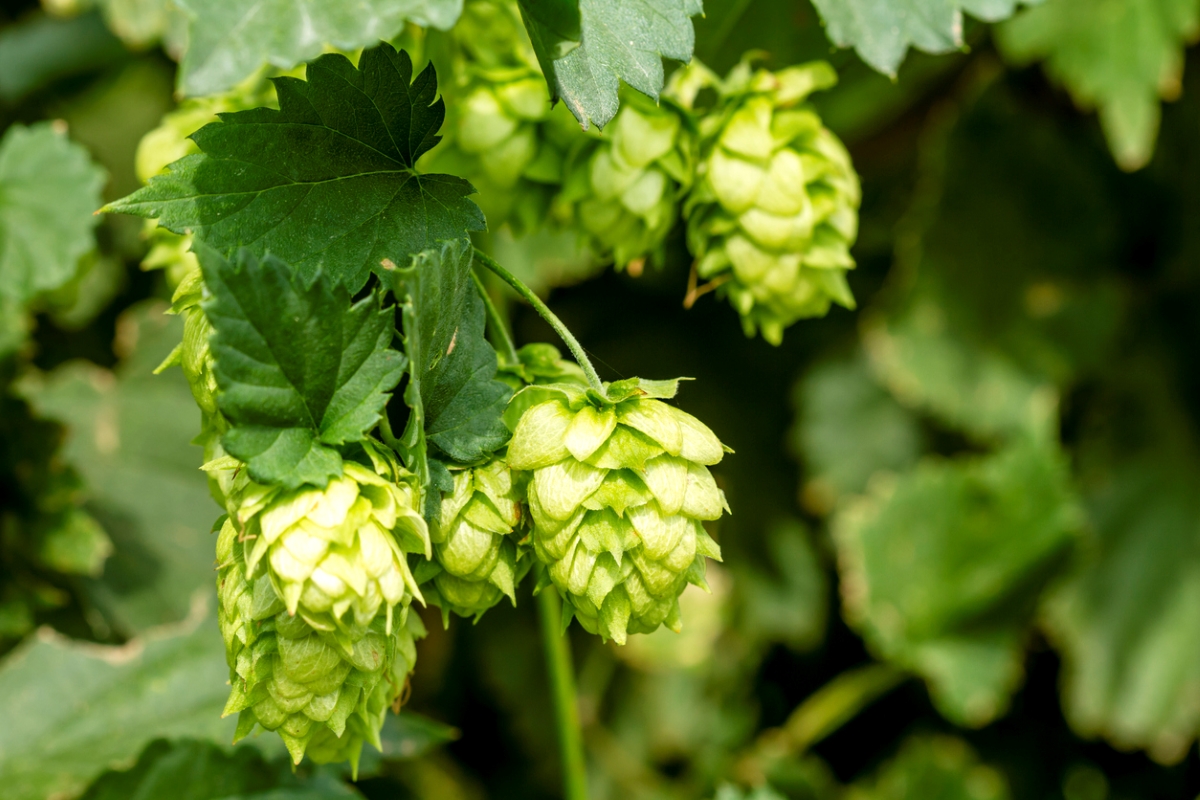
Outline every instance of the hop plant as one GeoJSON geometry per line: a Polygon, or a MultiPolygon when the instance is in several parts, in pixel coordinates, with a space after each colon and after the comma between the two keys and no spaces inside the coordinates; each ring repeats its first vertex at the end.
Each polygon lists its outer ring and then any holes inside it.
{"type": "Polygon", "coordinates": [[[515,425],[508,452],[509,466],[530,472],[527,495],[533,522],[532,541],[537,559],[545,565],[548,579],[558,588],[585,629],[624,644],[628,633],[648,633],[663,625],[680,630],[679,596],[689,582],[704,586],[705,556],[720,560],[720,550],[701,523],[718,519],[729,506],[706,467],[720,462],[725,449],[713,432],[696,418],[662,401],[675,395],[677,382],[631,380],[607,385],[605,394],[569,385],[533,387],[515,395],[508,420],[515,425]]]}
{"type": "Polygon", "coordinates": [[[303,617],[290,614],[266,573],[249,580],[241,538],[233,522],[225,518],[217,543],[219,622],[225,644],[232,688],[223,714],[239,714],[235,741],[248,735],[258,726],[279,733],[296,764],[306,755],[318,762],[350,761],[355,771],[364,741],[381,748],[379,734],[387,709],[396,705],[416,660],[415,641],[425,634],[418,615],[403,610],[398,621],[376,616],[352,646],[312,627],[303,617]]]}
{"type": "Polygon", "coordinates": [[[449,103],[444,142],[420,165],[424,170],[448,172],[465,177],[478,189],[477,201],[494,230],[507,222],[518,234],[536,229],[544,218],[551,198],[561,184],[563,155],[576,124],[567,112],[551,106],[549,93],[516,3],[509,0],[470,0],[451,35],[453,81],[449,87],[454,102],[449,103]]]}
{"type": "Polygon", "coordinates": [[[407,553],[432,554],[427,525],[418,511],[418,495],[407,472],[392,466],[394,481],[351,461],[344,465],[344,474],[323,488],[305,487],[294,490],[256,484],[243,474],[231,495],[230,515],[242,535],[247,576],[252,581],[265,574],[290,615],[297,615],[313,628],[329,634],[350,651],[382,612],[390,631],[396,606],[407,607],[412,598],[423,599],[406,561],[407,553]]]}
{"type": "Polygon", "coordinates": [[[747,335],[760,331],[768,342],[780,344],[784,328],[800,319],[826,314],[832,301],[851,309],[855,303],[846,281],[846,272],[855,266],[849,250],[856,236],[860,186],[846,149],[804,102],[813,91],[834,85],[837,74],[824,61],[774,72],[754,70],[743,61],[721,86],[721,102],[701,123],[702,152],[697,185],[685,204],[690,248],[697,259],[696,274],[727,296],[742,318],[747,335]]]}
{"type": "Polygon", "coordinates": [[[434,525],[432,534],[434,561],[422,563],[417,572],[428,600],[442,609],[445,620],[451,611],[463,617],[478,617],[505,597],[516,605],[515,588],[527,571],[529,564],[524,548],[518,545],[516,532],[522,520],[522,492],[505,460],[497,458],[481,466],[454,472],[454,490],[443,497],[438,523],[434,525]]]}
{"type": "Polygon", "coordinates": [[[665,241],[677,217],[680,199],[691,186],[695,165],[696,136],[688,113],[665,96],[659,105],[637,92],[624,93],[620,111],[607,130],[584,139],[569,158],[562,192],[555,200],[555,216],[565,223],[572,222],[582,231],[596,251],[613,259],[618,268],[643,264],[647,258],[661,264],[665,241]]]}
{"type": "Polygon", "coordinates": [[[566,383],[584,387],[587,383],[584,372],[576,363],[562,358],[559,350],[552,345],[544,343],[533,343],[523,346],[517,353],[518,363],[501,365],[500,369],[504,380],[516,390],[535,384],[541,385],[559,383],[566,383]]]}

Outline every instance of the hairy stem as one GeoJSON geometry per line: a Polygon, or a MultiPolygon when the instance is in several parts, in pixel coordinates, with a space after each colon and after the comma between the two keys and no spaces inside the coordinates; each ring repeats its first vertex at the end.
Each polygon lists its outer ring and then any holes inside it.
{"type": "Polygon", "coordinates": [[[561,321],[532,290],[502,266],[476,247],[475,256],[477,261],[495,274],[511,287],[523,298],[532,305],[542,318],[547,321],[567,346],[584,372],[591,387],[603,395],[603,385],[583,347],[561,321]]]}
{"type": "Polygon", "coordinates": [[[564,800],[588,800],[587,779],[581,727],[569,643],[561,627],[561,601],[553,587],[547,585],[538,596],[543,643],[551,684],[564,780],[564,800]]]}
{"type": "Polygon", "coordinates": [[[511,364],[519,364],[519,357],[513,339],[508,329],[507,321],[496,306],[477,271],[472,270],[472,276],[477,289],[483,301],[488,321],[488,326],[494,338],[498,340],[499,345],[498,350],[502,363],[511,364]]]}

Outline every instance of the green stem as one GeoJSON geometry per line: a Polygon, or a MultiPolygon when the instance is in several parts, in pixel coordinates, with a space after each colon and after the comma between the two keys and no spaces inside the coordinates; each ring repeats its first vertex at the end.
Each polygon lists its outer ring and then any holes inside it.
{"type": "Polygon", "coordinates": [[[475,254],[476,260],[495,274],[509,285],[537,311],[551,326],[567,346],[584,372],[591,387],[602,394],[604,391],[602,383],[583,347],[561,321],[532,290],[502,266],[476,247],[475,254]]]}
{"type": "Polygon", "coordinates": [[[580,720],[569,643],[561,628],[561,602],[553,587],[547,585],[538,595],[543,644],[551,680],[560,752],[564,777],[564,800],[588,800],[587,779],[580,720]]]}
{"type": "Polygon", "coordinates": [[[385,408],[382,413],[379,423],[379,428],[382,439],[391,449],[399,455],[403,454],[404,450],[401,444],[394,434],[385,408]]]}
{"type": "Polygon", "coordinates": [[[494,303],[478,272],[472,270],[472,276],[484,304],[490,330],[495,338],[499,340],[499,354],[503,363],[512,364],[519,364],[519,357],[513,339],[508,329],[506,321],[494,303]]]}

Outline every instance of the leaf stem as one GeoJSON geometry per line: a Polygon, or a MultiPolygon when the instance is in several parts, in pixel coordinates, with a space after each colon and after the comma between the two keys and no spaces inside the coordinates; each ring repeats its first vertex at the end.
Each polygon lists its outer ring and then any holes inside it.
{"type": "Polygon", "coordinates": [[[404,455],[404,450],[401,444],[394,434],[387,413],[386,406],[380,416],[379,427],[381,437],[385,443],[398,455],[404,455]]]}
{"type": "Polygon", "coordinates": [[[532,305],[542,318],[546,320],[565,343],[584,372],[591,387],[601,394],[604,392],[603,385],[583,347],[562,322],[531,289],[488,255],[476,248],[475,252],[476,260],[495,274],[511,287],[524,299],[532,305]]]}
{"type": "Polygon", "coordinates": [[[519,357],[506,321],[493,301],[477,270],[472,270],[472,276],[475,284],[483,301],[490,329],[494,337],[499,340],[499,354],[503,363],[515,365],[519,363],[519,357]]]}
{"type": "Polygon", "coordinates": [[[561,627],[561,602],[554,588],[548,585],[538,593],[539,611],[543,643],[551,684],[564,780],[564,800],[588,800],[587,778],[582,735],[569,643],[561,627]]]}

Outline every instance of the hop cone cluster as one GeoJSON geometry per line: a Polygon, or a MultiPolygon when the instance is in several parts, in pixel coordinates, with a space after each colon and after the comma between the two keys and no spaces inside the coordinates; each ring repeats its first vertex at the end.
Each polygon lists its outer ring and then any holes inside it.
{"type": "Polygon", "coordinates": [[[695,168],[696,136],[689,123],[689,115],[665,97],[659,106],[638,92],[624,92],[619,113],[602,135],[596,132],[574,150],[566,168],[563,189],[555,201],[555,214],[559,219],[576,224],[599,253],[612,257],[619,269],[648,258],[661,264],[665,242],[678,214],[680,198],[690,188],[695,168]]]}
{"type": "Polygon", "coordinates": [[[231,691],[224,714],[239,713],[236,739],[249,735],[257,725],[280,734],[296,764],[307,754],[317,762],[351,761],[355,771],[364,741],[380,747],[379,734],[387,709],[395,704],[416,661],[415,640],[425,635],[418,616],[403,609],[397,620],[377,616],[352,643],[311,626],[303,617],[290,614],[267,573],[249,579],[243,543],[232,520],[225,519],[218,540],[219,621],[231,674],[231,691]]]}
{"type": "Polygon", "coordinates": [[[515,605],[515,588],[528,570],[528,561],[514,534],[522,520],[522,493],[504,459],[495,458],[484,465],[454,472],[454,490],[443,496],[438,523],[432,534],[434,560],[422,564],[417,571],[428,601],[442,608],[444,619],[451,611],[461,616],[479,618],[483,613],[506,597],[515,605]]]}
{"type": "Polygon", "coordinates": [[[532,387],[515,396],[508,421],[515,423],[508,454],[510,468],[530,471],[527,498],[533,521],[532,543],[537,557],[585,629],[624,644],[627,633],[651,632],[663,624],[677,631],[681,627],[678,597],[689,582],[704,586],[705,557],[720,559],[720,551],[701,523],[719,518],[728,505],[706,466],[719,463],[725,450],[713,432],[692,416],[661,401],[675,394],[676,383],[631,380],[609,385],[605,394],[568,385],[532,387]]]}
{"type": "Polygon", "coordinates": [[[773,72],[738,65],[721,87],[722,101],[701,123],[702,151],[697,184],[686,204],[689,245],[697,260],[697,274],[717,285],[741,316],[748,336],[759,330],[768,342],[779,344],[785,327],[802,318],[825,315],[832,301],[852,309],[855,304],[844,275],[855,266],[848,249],[856,237],[860,187],[845,148],[803,101],[814,91],[834,85],[837,73],[823,61],[773,72]]]}
{"type": "Polygon", "coordinates": [[[479,191],[475,198],[494,230],[507,222],[518,234],[538,228],[561,181],[563,154],[575,126],[568,112],[551,107],[549,93],[516,3],[511,0],[469,0],[451,35],[453,81],[446,87],[449,97],[443,143],[430,153],[422,169],[445,171],[467,178],[479,191]]]}

